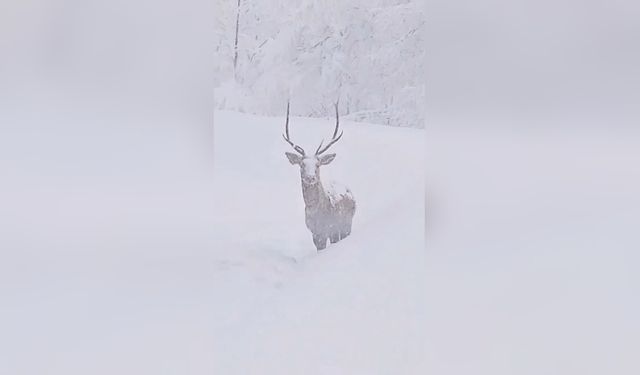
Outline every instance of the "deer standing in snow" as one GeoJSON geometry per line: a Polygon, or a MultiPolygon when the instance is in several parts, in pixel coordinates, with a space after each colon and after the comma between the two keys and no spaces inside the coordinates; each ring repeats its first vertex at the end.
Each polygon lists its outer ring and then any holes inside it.
{"type": "Polygon", "coordinates": [[[351,232],[352,222],[356,206],[354,198],[350,190],[335,183],[330,183],[325,187],[322,183],[320,177],[320,166],[330,164],[337,154],[323,154],[343,136],[342,132],[338,136],[339,124],[338,104],[335,105],[336,113],[336,126],[331,141],[324,147],[322,141],[313,155],[307,155],[304,149],[291,141],[289,134],[289,105],[288,103],[284,139],[298,154],[287,152],[285,153],[290,163],[300,167],[302,190],[305,206],[305,222],[313,237],[313,241],[318,251],[325,249],[327,238],[333,244],[348,236],[351,232]]]}

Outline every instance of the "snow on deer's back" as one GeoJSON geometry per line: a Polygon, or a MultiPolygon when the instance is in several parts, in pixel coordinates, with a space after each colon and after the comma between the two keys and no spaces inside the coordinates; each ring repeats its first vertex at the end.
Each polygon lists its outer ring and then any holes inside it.
{"type": "Polygon", "coordinates": [[[325,192],[326,192],[328,196],[331,203],[335,204],[344,199],[352,200],[355,204],[355,199],[350,189],[346,186],[338,182],[330,180],[327,184],[325,192]]]}

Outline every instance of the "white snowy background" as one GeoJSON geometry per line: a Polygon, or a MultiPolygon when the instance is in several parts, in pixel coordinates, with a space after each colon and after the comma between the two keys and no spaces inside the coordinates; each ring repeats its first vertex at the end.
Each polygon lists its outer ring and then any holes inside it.
{"type": "Polygon", "coordinates": [[[426,371],[426,254],[424,248],[424,37],[425,18],[421,1],[311,1],[259,2],[220,1],[216,32],[216,93],[214,175],[217,236],[214,299],[227,302],[216,310],[215,373],[236,374],[270,374],[293,373],[320,374],[415,374],[426,371]],[[304,223],[304,206],[298,167],[290,165],[284,154],[292,148],[282,139],[287,101],[291,100],[292,117],[289,129],[293,140],[307,150],[314,150],[322,139],[330,139],[335,122],[333,105],[339,97],[343,138],[331,148],[338,155],[333,163],[320,169],[324,185],[332,178],[350,187],[358,203],[351,236],[318,254],[304,223]]]}
{"type": "MultiPolygon", "coordinates": [[[[299,173],[283,156],[288,147],[281,137],[285,100],[281,89],[264,96],[249,92],[248,99],[278,98],[271,113],[252,115],[223,110],[214,113],[213,89],[219,63],[212,55],[211,18],[221,9],[197,3],[51,2],[33,1],[9,4],[1,15],[3,32],[1,69],[0,136],[0,255],[0,374],[129,374],[410,373],[424,369],[425,328],[423,130],[404,124],[375,125],[347,120],[347,113],[355,105],[350,96],[342,96],[344,138],[334,146],[337,161],[323,169],[323,178],[335,178],[352,187],[359,204],[352,237],[317,256],[304,222],[299,173]]],[[[339,90],[332,84],[334,92],[313,99],[293,96],[292,136],[305,147],[312,148],[332,132],[334,119],[321,112],[307,112],[313,103],[331,106],[339,90]]],[[[389,97],[362,110],[386,108],[389,97]]],[[[410,94],[409,109],[421,99],[410,94]]],[[[324,93],[329,84],[312,88],[317,93],[324,93]]]]}
{"type": "Polygon", "coordinates": [[[0,374],[400,374],[477,375],[548,374],[638,374],[640,345],[637,223],[640,191],[638,115],[638,6],[626,1],[431,1],[425,13],[412,1],[241,1],[242,46],[233,76],[233,34],[238,1],[218,2],[29,0],[2,3],[0,25],[0,374]],[[286,161],[281,134],[286,97],[293,100],[292,135],[308,148],[333,131],[329,108],[340,89],[345,137],[334,146],[338,156],[322,173],[351,186],[359,203],[352,236],[317,255],[304,226],[298,171],[286,161]],[[423,112],[420,83],[427,79],[427,131],[419,129],[423,112]],[[425,20],[422,48],[416,28],[425,20]],[[215,130],[210,125],[214,105],[215,130]]]}

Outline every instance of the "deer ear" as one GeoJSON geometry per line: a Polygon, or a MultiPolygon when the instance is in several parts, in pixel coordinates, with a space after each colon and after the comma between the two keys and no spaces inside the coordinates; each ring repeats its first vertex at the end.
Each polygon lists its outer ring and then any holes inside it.
{"type": "Polygon", "coordinates": [[[326,165],[332,162],[336,156],[335,152],[331,154],[327,154],[320,157],[320,161],[319,159],[321,165],[326,165]]]}
{"type": "Polygon", "coordinates": [[[300,163],[302,160],[300,156],[296,154],[288,152],[285,152],[285,154],[292,165],[293,164],[300,164],[300,163]]]}

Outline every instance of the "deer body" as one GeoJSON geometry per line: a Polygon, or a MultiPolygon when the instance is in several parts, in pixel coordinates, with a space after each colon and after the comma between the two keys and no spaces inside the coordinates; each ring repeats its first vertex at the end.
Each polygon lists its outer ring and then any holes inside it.
{"type": "Polygon", "coordinates": [[[342,191],[334,189],[334,186],[329,185],[329,189],[325,189],[319,180],[316,184],[310,185],[302,183],[302,189],[305,206],[305,223],[307,227],[311,232],[313,236],[313,241],[317,249],[321,250],[325,248],[327,239],[333,244],[348,236],[351,232],[352,220],[355,213],[355,201],[351,192],[347,187],[342,191]]]}
{"type": "Polygon", "coordinates": [[[305,207],[305,224],[312,234],[314,244],[318,250],[326,249],[326,242],[335,243],[348,236],[351,232],[352,220],[355,213],[356,204],[353,195],[349,189],[334,183],[328,184],[326,188],[321,182],[319,170],[321,166],[331,163],[337,154],[330,154],[322,155],[330,146],[339,140],[342,134],[336,138],[339,122],[336,104],[336,114],[337,122],[332,141],[323,149],[321,143],[313,156],[307,155],[303,149],[290,141],[288,129],[289,107],[287,107],[286,140],[299,154],[285,153],[291,164],[300,166],[302,190],[305,207]]]}

